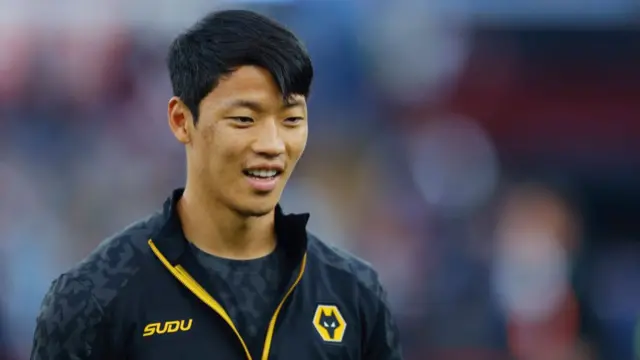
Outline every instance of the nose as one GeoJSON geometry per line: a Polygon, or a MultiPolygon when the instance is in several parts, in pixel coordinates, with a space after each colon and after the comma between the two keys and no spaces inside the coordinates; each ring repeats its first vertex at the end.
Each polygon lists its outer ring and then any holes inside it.
{"type": "Polygon", "coordinates": [[[279,156],[285,152],[286,148],[278,126],[275,121],[265,121],[258,129],[258,135],[253,144],[253,148],[254,152],[261,155],[269,158],[273,158],[279,156]]]}

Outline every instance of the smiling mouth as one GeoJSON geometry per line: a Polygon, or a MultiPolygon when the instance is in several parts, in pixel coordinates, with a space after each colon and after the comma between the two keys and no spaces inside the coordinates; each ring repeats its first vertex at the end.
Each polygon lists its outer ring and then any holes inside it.
{"type": "Polygon", "coordinates": [[[272,180],[278,177],[282,172],[283,171],[271,169],[253,169],[251,170],[244,170],[243,173],[247,176],[253,179],[260,180],[272,180]]]}

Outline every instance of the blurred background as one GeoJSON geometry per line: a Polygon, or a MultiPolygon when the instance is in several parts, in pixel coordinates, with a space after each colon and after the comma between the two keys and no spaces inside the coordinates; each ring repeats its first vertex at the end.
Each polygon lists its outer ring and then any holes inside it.
{"type": "Polygon", "coordinates": [[[305,40],[318,70],[310,105],[311,143],[282,201],[287,212],[311,211],[310,229],[326,241],[338,244],[374,264],[380,273],[399,322],[407,360],[468,360],[501,359],[543,360],[638,359],[640,351],[640,97],[640,4],[634,0],[392,0],[308,0],[236,2],[224,5],[212,0],[58,0],[0,0],[0,359],[27,360],[39,304],[51,281],[94,248],[101,240],[158,207],[184,180],[184,153],[166,124],[166,103],[171,94],[164,60],[168,45],[177,33],[217,6],[252,7],[285,23],[305,40]]]}

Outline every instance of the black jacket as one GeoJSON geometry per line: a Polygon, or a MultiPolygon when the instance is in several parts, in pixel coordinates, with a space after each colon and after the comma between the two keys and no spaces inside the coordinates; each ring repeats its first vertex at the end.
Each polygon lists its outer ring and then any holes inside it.
{"type": "MultiPolygon", "coordinates": [[[[83,261],[56,279],[45,297],[37,322],[31,360],[117,359],[189,360],[202,359],[252,359],[242,338],[223,307],[202,286],[202,270],[187,247],[174,206],[182,193],[179,189],[165,204],[163,210],[136,223],[104,242],[83,261]]],[[[307,215],[285,215],[278,207],[275,223],[278,240],[297,267],[293,273],[289,289],[273,316],[268,329],[261,360],[362,359],[398,360],[402,358],[396,328],[385,300],[385,294],[375,272],[369,265],[353,256],[325,244],[306,231],[307,215]]]]}

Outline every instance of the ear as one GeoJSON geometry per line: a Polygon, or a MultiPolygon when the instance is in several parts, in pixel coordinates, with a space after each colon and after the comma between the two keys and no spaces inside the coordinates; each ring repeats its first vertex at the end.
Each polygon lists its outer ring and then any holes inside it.
{"type": "Polygon", "coordinates": [[[173,96],[168,103],[168,123],[174,135],[181,143],[186,144],[191,141],[191,135],[193,120],[192,112],[189,109],[180,98],[173,96]]]}

